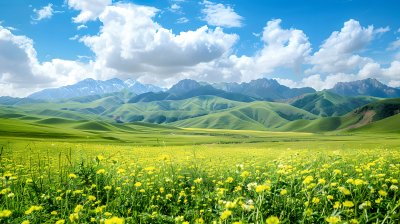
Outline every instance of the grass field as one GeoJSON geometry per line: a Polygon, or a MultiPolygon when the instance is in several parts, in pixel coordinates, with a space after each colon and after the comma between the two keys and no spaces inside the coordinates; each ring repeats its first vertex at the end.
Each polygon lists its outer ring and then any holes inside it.
{"type": "MultiPolygon", "coordinates": [[[[44,140],[38,138],[27,141],[20,138],[4,138],[0,140],[1,154],[0,223],[7,223],[122,223],[278,223],[337,223],[398,223],[400,201],[397,189],[400,164],[400,148],[398,134],[320,135],[305,133],[290,133],[247,131],[230,131],[195,129],[179,129],[171,127],[168,131],[177,133],[178,137],[167,138],[163,126],[143,123],[119,127],[107,123],[102,126],[108,132],[126,130],[132,135],[133,131],[148,133],[138,138],[159,136],[158,145],[148,139],[142,141],[153,146],[138,145],[132,142],[122,142],[111,138],[106,141],[98,141],[89,139],[85,142],[78,138],[65,138],[62,142],[58,135],[44,140]],[[212,144],[221,139],[241,144],[212,144]],[[203,141],[202,145],[193,145],[192,139],[203,141]],[[248,138],[254,139],[254,143],[242,141],[248,138]]],[[[90,129],[92,123],[76,121],[65,126],[80,127],[73,134],[78,135],[79,131],[90,129]]],[[[65,124],[65,119],[55,120],[39,120],[36,130],[44,123],[65,124]]],[[[11,123],[9,127],[17,125],[11,123]]]]}

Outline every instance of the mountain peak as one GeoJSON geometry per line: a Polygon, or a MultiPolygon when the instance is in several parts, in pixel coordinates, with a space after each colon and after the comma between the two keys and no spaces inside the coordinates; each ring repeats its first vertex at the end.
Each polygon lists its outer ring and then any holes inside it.
{"type": "Polygon", "coordinates": [[[196,89],[200,87],[202,86],[197,82],[197,81],[189,79],[185,79],[180,81],[179,82],[171,87],[168,91],[168,92],[180,94],[183,94],[191,90],[196,89]]]}
{"type": "Polygon", "coordinates": [[[380,82],[376,79],[372,78],[367,79],[348,82],[340,82],[336,83],[332,89],[329,89],[329,91],[342,95],[351,96],[366,95],[385,98],[400,97],[400,90],[395,88],[390,87],[380,82]]]}
{"type": "Polygon", "coordinates": [[[110,79],[105,81],[99,80],[95,80],[91,78],[87,78],[73,85],[64,86],[57,88],[49,89],[45,89],[41,91],[31,94],[26,98],[41,99],[47,99],[70,98],[80,96],[99,94],[113,92],[117,92],[121,90],[126,89],[139,94],[147,92],[156,92],[163,91],[163,88],[152,85],[147,84],[145,85],[135,80],[129,79],[123,81],[117,78],[110,79]]]}

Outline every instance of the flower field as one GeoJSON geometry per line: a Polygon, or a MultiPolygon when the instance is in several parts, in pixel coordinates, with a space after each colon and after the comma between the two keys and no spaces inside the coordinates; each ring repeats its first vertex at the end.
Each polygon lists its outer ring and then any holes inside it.
{"type": "Polygon", "coordinates": [[[340,147],[334,150],[321,148],[317,149],[263,148],[236,147],[212,145],[192,146],[140,147],[129,146],[18,141],[7,145],[1,150],[0,223],[186,223],[365,223],[399,223],[400,209],[399,185],[400,149],[348,149],[340,147]]]}

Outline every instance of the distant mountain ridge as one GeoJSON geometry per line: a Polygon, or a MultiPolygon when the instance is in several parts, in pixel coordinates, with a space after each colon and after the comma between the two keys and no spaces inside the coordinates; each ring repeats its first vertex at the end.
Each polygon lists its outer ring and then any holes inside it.
{"type": "Polygon", "coordinates": [[[88,78],[73,85],[70,85],[57,88],[47,89],[31,94],[26,98],[37,99],[53,99],[66,98],[66,99],[74,97],[115,92],[125,89],[129,90],[137,94],[141,94],[147,92],[155,92],[164,91],[167,89],[156,86],[148,84],[143,84],[135,80],[129,79],[123,81],[117,78],[110,79],[105,81],[88,78]]]}
{"type": "Polygon", "coordinates": [[[328,89],[328,91],[341,95],[348,96],[354,96],[365,95],[377,97],[388,98],[393,98],[400,97],[400,91],[399,87],[394,88],[386,85],[382,83],[375,79],[369,78],[368,79],[360,80],[349,82],[337,82],[332,89],[328,89]]]}
{"type": "Polygon", "coordinates": [[[219,89],[223,90],[227,92],[239,93],[253,97],[258,98],[269,99],[267,98],[274,99],[284,99],[296,97],[308,93],[313,93],[317,91],[311,87],[295,88],[290,88],[286,86],[279,84],[275,79],[271,79],[261,78],[263,79],[252,80],[251,82],[247,83],[244,82],[240,84],[236,83],[218,83],[212,84],[213,87],[219,89]]]}

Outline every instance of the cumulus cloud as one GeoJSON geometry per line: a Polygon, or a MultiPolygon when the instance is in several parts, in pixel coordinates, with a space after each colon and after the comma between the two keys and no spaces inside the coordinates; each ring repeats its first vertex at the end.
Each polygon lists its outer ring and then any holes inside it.
{"type": "Polygon", "coordinates": [[[262,33],[261,40],[264,40],[264,47],[252,57],[243,56],[239,58],[234,55],[230,56],[230,60],[234,63],[234,66],[242,72],[244,76],[251,78],[258,77],[262,77],[266,74],[272,72],[277,67],[292,68],[295,73],[300,74],[301,72],[301,66],[304,60],[309,54],[311,51],[311,45],[303,31],[292,28],[290,29],[282,29],[280,25],[281,21],[279,18],[268,22],[262,33]]]}
{"type": "Polygon", "coordinates": [[[324,81],[320,74],[311,75],[305,78],[298,82],[288,79],[276,79],[280,84],[288,86],[292,88],[307,87],[305,86],[311,87],[319,91],[325,89],[329,89],[333,87],[336,83],[341,82],[347,82],[366,79],[369,78],[375,78],[382,82],[386,83],[390,86],[396,87],[400,85],[400,61],[395,61],[391,63],[390,68],[382,68],[378,63],[374,62],[369,63],[364,66],[357,74],[348,74],[344,73],[330,74],[326,76],[324,81]]]}
{"type": "Polygon", "coordinates": [[[17,31],[18,29],[11,27],[6,27],[6,29],[10,30],[17,31]]]}
{"type": "Polygon", "coordinates": [[[376,34],[386,32],[387,28],[374,29],[372,25],[367,28],[361,26],[359,22],[352,19],[344,23],[344,27],[339,31],[334,31],[330,37],[324,41],[318,52],[308,58],[307,62],[315,66],[305,71],[306,74],[319,73],[340,73],[349,72],[357,68],[361,68],[368,63],[374,62],[371,58],[365,57],[361,57],[352,53],[363,51],[366,46],[370,45],[376,34]]]}
{"type": "Polygon", "coordinates": [[[84,29],[82,28],[87,28],[87,26],[82,24],[83,25],[79,25],[77,28],[77,30],[84,29]]]}
{"type": "Polygon", "coordinates": [[[152,7],[140,6],[129,4],[119,4],[116,6],[110,6],[101,14],[99,18],[103,25],[99,34],[95,36],[86,36],[80,39],[96,53],[98,61],[108,67],[129,74],[148,73],[161,74],[177,73],[186,66],[193,66],[199,63],[205,62],[209,62],[219,57],[229,50],[232,45],[238,40],[238,36],[234,34],[227,34],[223,32],[222,28],[209,29],[206,25],[194,31],[182,32],[178,35],[173,34],[171,30],[164,29],[152,19],[159,10],[152,7]]]}
{"type": "Polygon", "coordinates": [[[104,10],[107,6],[112,4],[112,0],[67,0],[69,8],[73,8],[75,10],[81,11],[79,15],[76,17],[72,18],[75,23],[85,23],[88,21],[92,20],[96,20],[98,17],[104,10]]]}
{"type": "Polygon", "coordinates": [[[204,2],[199,4],[204,4],[205,9],[202,9],[202,13],[206,15],[202,18],[202,19],[212,26],[218,26],[230,28],[231,27],[241,27],[245,24],[241,23],[244,18],[236,13],[230,6],[225,7],[223,4],[216,4],[212,2],[208,1],[204,1],[204,2]]]}
{"type": "Polygon", "coordinates": [[[190,21],[185,17],[182,17],[178,19],[177,22],[178,23],[186,23],[190,21]]]}
{"type": "Polygon", "coordinates": [[[49,3],[48,6],[41,7],[43,8],[39,10],[35,9],[33,11],[37,13],[37,18],[32,18],[35,20],[39,20],[37,21],[47,18],[51,18],[52,14],[53,16],[54,10],[52,8],[53,4],[49,3]]]}

